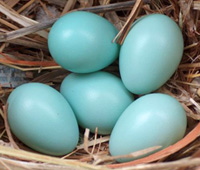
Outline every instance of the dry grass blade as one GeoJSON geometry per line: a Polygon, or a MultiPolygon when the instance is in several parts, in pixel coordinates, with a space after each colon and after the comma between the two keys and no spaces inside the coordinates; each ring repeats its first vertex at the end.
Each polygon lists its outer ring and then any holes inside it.
{"type": "Polygon", "coordinates": [[[80,2],[80,7],[82,7],[83,8],[92,6],[94,2],[94,0],[78,0],[79,4],[80,2]]]}
{"type": "Polygon", "coordinates": [[[200,1],[194,1],[193,4],[193,9],[198,10],[200,10],[200,1]]]}
{"type": "Polygon", "coordinates": [[[56,5],[60,7],[64,7],[67,1],[68,0],[43,0],[45,1],[49,3],[49,4],[56,5]]]}
{"type": "Polygon", "coordinates": [[[8,108],[8,102],[4,108],[4,120],[6,132],[8,136],[9,140],[14,148],[17,149],[19,149],[18,145],[16,144],[12,136],[12,134],[10,130],[10,128],[8,122],[8,116],[7,112],[8,108]]]}
{"type": "Polygon", "coordinates": [[[195,120],[200,120],[200,115],[193,113],[193,111],[188,108],[185,104],[182,104],[183,107],[187,113],[187,116],[193,118],[195,120]]]}
{"type": "Polygon", "coordinates": [[[13,20],[14,21],[20,24],[21,25],[27,27],[25,26],[30,26],[31,24],[28,18],[28,23],[26,20],[23,16],[21,16],[14,11],[10,9],[6,8],[5,4],[2,2],[0,4],[0,12],[2,13],[13,20]]]}
{"type": "Polygon", "coordinates": [[[178,83],[192,86],[197,87],[199,87],[200,89],[200,84],[196,83],[191,83],[177,80],[171,80],[174,82],[178,83]]]}
{"type": "Polygon", "coordinates": [[[31,0],[28,2],[23,6],[19,9],[18,8],[17,12],[20,13],[34,2],[36,0],[31,0]]]}
{"type": "MultiPolygon", "coordinates": [[[[0,2],[0,12],[1,12],[5,15],[10,18],[14,21],[25,27],[38,23],[35,21],[31,20],[31,19],[24,16],[18,14],[18,13],[13,10],[6,8],[6,5],[2,2],[0,2]]],[[[41,31],[37,33],[39,34],[39,35],[47,39],[48,37],[48,35],[46,31],[41,31]]]]}
{"type": "Polygon", "coordinates": [[[11,169],[6,163],[1,160],[0,159],[0,164],[2,164],[6,169],[7,170],[11,170],[11,169]]]}
{"type": "MultiPolygon", "coordinates": [[[[65,168],[70,168],[76,170],[81,170],[86,169],[84,170],[95,169],[102,169],[102,166],[96,167],[92,165],[84,163],[78,162],[79,161],[69,160],[61,159],[56,157],[48,156],[43,155],[29,152],[21,150],[18,150],[13,148],[2,146],[0,144],[0,154],[1,154],[14,157],[20,159],[30,161],[36,161],[41,162],[58,165],[64,165],[67,167],[65,168]]],[[[104,170],[109,169],[104,166],[104,170]]]]}
{"type": "MultiPolygon", "coordinates": [[[[66,170],[66,166],[60,165],[56,165],[44,163],[34,162],[21,161],[8,158],[4,158],[0,157],[0,160],[8,165],[9,165],[9,167],[13,170],[34,170],[32,169],[37,170],[66,170]]],[[[0,169],[3,170],[5,169],[0,169]]],[[[6,168],[5,170],[7,170],[6,168]]]]}
{"type": "Polygon", "coordinates": [[[126,37],[130,29],[133,22],[136,18],[138,15],[140,10],[143,3],[143,0],[136,0],[136,2],[127,20],[125,24],[116,36],[113,41],[114,42],[117,38],[117,43],[119,43],[121,45],[126,37]]]}
{"type": "Polygon", "coordinates": [[[189,64],[181,64],[180,63],[179,68],[199,68],[200,67],[200,63],[191,63],[189,64]]]}
{"type": "Polygon", "coordinates": [[[91,153],[92,154],[94,154],[95,147],[97,143],[97,138],[98,132],[98,128],[96,127],[95,131],[95,135],[93,147],[91,153]]]}
{"type": "Polygon", "coordinates": [[[57,77],[65,75],[65,76],[69,74],[70,72],[66,70],[62,69],[56,69],[58,70],[54,70],[41,75],[37,77],[32,79],[32,82],[35,82],[48,83],[50,79],[50,81],[51,81],[55,79],[57,77]]]}
{"type": "MultiPolygon", "coordinates": [[[[54,19],[52,19],[43,23],[34,24],[33,26],[28,26],[24,28],[22,28],[18,30],[9,32],[9,33],[0,34],[0,42],[3,42],[14,39],[39,31],[50,27],[58,18],[54,19]]],[[[119,10],[121,10],[125,9],[130,8],[134,5],[135,1],[127,1],[129,2],[124,2],[111,4],[99,6],[87,7],[88,8],[75,9],[78,11],[87,11],[99,13],[104,12],[119,10]]],[[[149,3],[151,1],[149,0],[144,0],[145,3],[149,3]]]]}
{"type": "Polygon", "coordinates": [[[47,51],[49,51],[47,45],[42,44],[28,40],[19,38],[20,39],[14,39],[7,41],[6,42],[10,44],[12,44],[24,46],[28,48],[33,48],[45,51],[49,52],[47,51]]]}
{"type": "Polygon", "coordinates": [[[58,66],[58,64],[54,61],[28,61],[15,59],[4,53],[0,53],[0,63],[6,64],[10,64],[24,66],[34,66],[47,67],[51,67],[58,66]]]}
{"type": "Polygon", "coordinates": [[[1,64],[5,65],[9,67],[14,68],[18,70],[25,71],[36,71],[47,70],[51,70],[60,69],[63,67],[59,66],[53,66],[41,67],[37,67],[25,68],[16,66],[11,64],[7,64],[2,62],[1,64]]]}
{"type": "Polygon", "coordinates": [[[111,161],[119,159],[122,159],[131,158],[131,159],[146,155],[147,154],[148,154],[161,148],[161,146],[157,146],[153,147],[145,149],[131,153],[126,155],[114,156],[108,156],[102,155],[104,156],[97,155],[93,155],[94,159],[95,159],[94,165],[97,165],[103,162],[111,161]]]}
{"type": "Polygon", "coordinates": [[[184,50],[187,50],[192,48],[198,45],[200,43],[194,43],[190,45],[189,45],[184,48],[184,50]]]}
{"type": "MultiPolygon", "coordinates": [[[[108,142],[110,138],[109,136],[106,136],[98,139],[97,138],[95,142],[95,140],[89,141],[88,142],[87,146],[90,147],[95,145],[93,144],[105,143],[103,142],[108,142]]],[[[80,144],[82,145],[78,145],[77,148],[78,149],[84,149],[84,144],[80,144]]]]}
{"type": "Polygon", "coordinates": [[[90,153],[88,149],[89,145],[88,147],[89,140],[88,140],[90,132],[90,130],[86,128],[85,130],[84,137],[84,149],[89,155],[90,153]]]}
{"type": "Polygon", "coordinates": [[[4,3],[10,7],[12,8],[13,7],[18,3],[19,3],[20,0],[4,0],[4,3]]]}
{"type": "Polygon", "coordinates": [[[52,20],[42,23],[38,24],[34,24],[34,25],[19,29],[15,31],[12,31],[8,33],[0,34],[0,42],[4,42],[14,39],[19,38],[26,35],[37,32],[38,31],[45,29],[51,26],[57,19],[52,19],[52,20]]]}
{"type": "Polygon", "coordinates": [[[1,23],[15,30],[20,29],[18,27],[12,24],[1,18],[0,19],[0,23],[1,23]]]}
{"type": "Polygon", "coordinates": [[[61,16],[65,14],[72,9],[73,9],[75,4],[76,4],[76,0],[68,0],[66,3],[66,4],[62,12],[61,16]]]}
{"type": "MultiPolygon", "coordinates": [[[[184,158],[186,159],[182,159],[177,161],[161,163],[145,164],[137,165],[133,167],[127,167],[122,169],[125,170],[166,170],[164,169],[168,170],[177,169],[182,167],[199,166],[200,164],[200,158],[194,158],[192,159],[188,158],[184,158]]],[[[120,169],[116,169],[116,170],[120,170],[121,168],[120,169]]],[[[189,170],[188,168],[187,170],[189,170]]]]}

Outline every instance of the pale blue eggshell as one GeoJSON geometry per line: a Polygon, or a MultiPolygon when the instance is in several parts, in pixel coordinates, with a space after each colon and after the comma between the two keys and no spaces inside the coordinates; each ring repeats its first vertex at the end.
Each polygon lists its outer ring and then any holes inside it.
{"type": "Polygon", "coordinates": [[[126,108],[133,101],[133,97],[131,93],[125,88],[123,84],[119,78],[109,73],[105,72],[94,72],[96,73],[85,74],[81,74],[73,73],[67,76],[62,82],[60,91],[69,103],[74,111],[77,119],[80,126],[84,128],[90,128],[91,132],[95,132],[95,128],[98,127],[98,134],[110,134],[117,120],[121,114],[126,108]]]}
{"type": "Polygon", "coordinates": [[[107,20],[99,15],[95,14],[89,12],[77,11],[65,15],[56,21],[51,30],[48,37],[48,42],[49,50],[52,56],[56,62],[64,68],[73,72],[80,73],[87,73],[96,71],[104,68],[112,63],[118,56],[119,51],[119,47],[116,43],[112,43],[112,41],[118,32],[116,28],[107,20]]]}
{"type": "Polygon", "coordinates": [[[133,93],[138,94],[146,94],[152,92],[160,87],[170,78],[177,68],[181,60],[183,52],[184,45],[183,44],[183,39],[181,31],[177,24],[173,20],[166,16],[161,14],[152,14],[139,19],[139,20],[134,23],[123,44],[120,50],[120,58],[119,62],[121,78],[127,89],[133,93]]]}
{"type": "Polygon", "coordinates": [[[74,114],[70,106],[63,96],[57,91],[50,86],[39,83],[30,83],[19,86],[15,89],[10,95],[8,99],[8,120],[11,130],[15,135],[18,138],[25,144],[31,148],[35,150],[46,154],[53,155],[62,155],[66,154],[70,152],[76,147],[79,137],[79,131],[77,122],[74,114]]]}
{"type": "MultiPolygon", "coordinates": [[[[156,146],[162,146],[161,150],[162,149],[177,142],[184,136],[186,129],[187,121],[185,112],[181,104],[174,98],[170,96],[165,94],[156,93],[154,94],[149,94],[139,98],[130,105],[123,113],[117,122],[111,134],[111,137],[109,143],[109,148],[111,155],[115,156],[118,155],[124,155],[135,152],[140,150],[145,149],[156,146]]],[[[124,162],[134,160],[132,159],[118,159],[119,162],[124,162]]]]}

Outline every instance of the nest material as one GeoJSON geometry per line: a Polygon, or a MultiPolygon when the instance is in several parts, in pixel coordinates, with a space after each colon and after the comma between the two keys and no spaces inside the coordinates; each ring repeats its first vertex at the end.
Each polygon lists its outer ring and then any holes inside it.
{"type": "MultiPolygon", "coordinates": [[[[45,169],[82,169],[108,169],[113,168],[139,170],[148,169],[180,169],[178,170],[190,169],[199,170],[200,162],[200,146],[199,142],[200,126],[198,122],[200,118],[200,75],[199,71],[200,65],[200,0],[139,0],[135,1],[111,0],[32,0],[2,0],[0,4],[0,62],[3,67],[15,69],[7,73],[0,74],[0,80],[4,76],[10,76],[8,84],[1,84],[0,121],[0,169],[45,169]],[[49,28],[59,17],[72,10],[81,10],[94,12],[105,17],[115,25],[119,31],[117,38],[118,43],[122,43],[128,32],[133,21],[141,16],[153,13],[161,13],[169,16],[179,25],[183,32],[185,46],[183,59],[176,72],[166,84],[157,91],[159,92],[166,93],[178,99],[186,110],[188,118],[188,125],[186,137],[178,143],[152,156],[131,163],[121,164],[117,164],[114,157],[109,156],[108,149],[108,144],[109,136],[101,136],[90,134],[88,130],[80,134],[80,142],[75,151],[61,158],[57,157],[53,157],[36,153],[24,145],[11,134],[7,123],[6,104],[7,98],[9,94],[18,84],[26,82],[39,82],[48,84],[58,89],[62,80],[69,72],[64,70],[53,61],[49,53],[47,45],[47,40],[49,28]],[[23,80],[16,79],[15,70],[21,71],[18,76],[23,74],[23,80]],[[143,164],[148,162],[154,162],[149,164],[143,164]]],[[[104,70],[119,75],[118,63],[116,62],[104,70]]],[[[147,153],[155,148],[148,149],[127,155],[124,157],[133,157],[147,153]]]]}

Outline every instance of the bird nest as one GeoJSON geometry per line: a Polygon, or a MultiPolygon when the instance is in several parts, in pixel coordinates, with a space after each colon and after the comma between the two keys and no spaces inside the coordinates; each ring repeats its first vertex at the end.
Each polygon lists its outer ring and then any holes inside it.
{"type": "MultiPolygon", "coordinates": [[[[130,1],[118,0],[16,0],[2,0],[0,3],[0,64],[1,69],[0,76],[1,87],[0,92],[1,97],[0,108],[0,165],[1,169],[43,169],[100,169],[125,169],[129,170],[144,169],[192,169],[197,170],[200,165],[200,145],[198,136],[200,135],[200,124],[198,123],[200,119],[200,72],[199,74],[200,63],[200,0],[134,0],[130,1]],[[63,69],[53,61],[49,53],[47,44],[48,32],[53,23],[61,16],[72,11],[88,11],[96,13],[104,17],[114,24],[119,31],[116,41],[121,45],[128,32],[133,21],[140,17],[148,14],[157,13],[165,14],[174,20],[180,27],[182,31],[184,39],[184,54],[181,62],[176,72],[158,92],[169,94],[177,99],[182,105],[187,113],[188,123],[186,135],[183,139],[161,151],[154,154],[131,162],[123,163],[116,163],[115,158],[109,155],[108,145],[109,136],[101,136],[96,134],[91,134],[88,129],[81,130],[79,143],[75,150],[71,153],[62,157],[54,157],[37,153],[26,146],[13,136],[9,128],[7,120],[6,102],[9,95],[15,87],[23,83],[30,82],[39,82],[47,84],[59,90],[61,82],[69,72],[63,69]]],[[[103,70],[119,75],[118,64],[117,61],[103,70]]],[[[137,157],[152,151],[152,148],[125,155],[123,157],[137,157]]],[[[150,72],[145,74],[151,74],[150,72]]]]}

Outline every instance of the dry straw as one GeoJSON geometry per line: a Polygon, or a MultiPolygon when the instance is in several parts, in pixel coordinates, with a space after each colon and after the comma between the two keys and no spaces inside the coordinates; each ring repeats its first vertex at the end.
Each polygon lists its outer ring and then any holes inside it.
{"type": "MultiPolygon", "coordinates": [[[[80,135],[80,143],[75,150],[71,153],[62,157],[53,157],[36,153],[28,148],[15,138],[10,131],[7,121],[6,106],[7,97],[13,88],[0,87],[0,94],[1,98],[0,107],[0,169],[4,170],[18,170],[36,169],[40,170],[69,169],[73,170],[94,169],[112,169],[110,168],[129,170],[170,169],[177,169],[182,170],[191,169],[198,170],[200,167],[200,145],[199,141],[200,129],[200,124],[198,123],[200,119],[200,76],[199,70],[200,66],[200,0],[134,0],[130,1],[110,0],[32,0],[28,1],[20,0],[0,0],[0,63],[5,65],[25,72],[28,81],[46,83],[58,89],[62,80],[69,72],[60,68],[52,59],[48,51],[47,43],[48,31],[52,24],[61,16],[68,12],[80,10],[89,11],[100,14],[108,19],[119,29],[119,33],[116,38],[117,42],[122,44],[128,32],[133,21],[141,16],[153,13],[161,13],[170,16],[180,27],[184,36],[185,45],[183,58],[176,72],[173,76],[158,92],[169,94],[180,101],[187,113],[188,119],[187,135],[179,142],[165,149],[147,157],[127,163],[120,164],[115,162],[116,157],[110,157],[108,150],[108,146],[109,136],[98,136],[97,133],[91,135],[87,129],[84,134],[80,135]],[[40,18],[40,24],[35,18],[40,18]],[[40,10],[43,14],[39,15],[40,10]]],[[[153,147],[127,155],[123,155],[123,157],[136,157],[147,153],[157,149],[160,146],[153,147]]],[[[114,73],[119,76],[118,63],[116,62],[104,70],[114,73]]]]}

